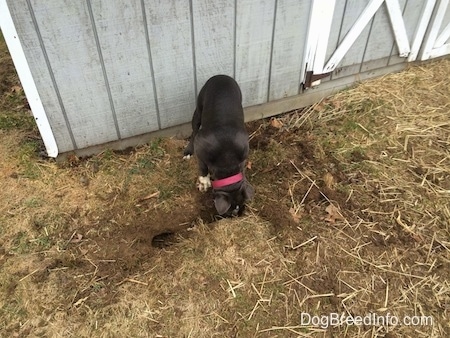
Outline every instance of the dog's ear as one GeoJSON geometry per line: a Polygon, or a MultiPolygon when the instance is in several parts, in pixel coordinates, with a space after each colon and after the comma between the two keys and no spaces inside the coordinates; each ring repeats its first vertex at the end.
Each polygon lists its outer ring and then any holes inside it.
{"type": "Polygon", "coordinates": [[[231,206],[231,204],[228,195],[221,193],[219,193],[215,195],[214,200],[215,207],[220,216],[224,214],[228,211],[231,206]]]}
{"type": "Polygon", "coordinates": [[[243,193],[246,201],[252,200],[254,196],[255,192],[254,188],[246,181],[245,181],[242,190],[243,188],[243,193]]]}

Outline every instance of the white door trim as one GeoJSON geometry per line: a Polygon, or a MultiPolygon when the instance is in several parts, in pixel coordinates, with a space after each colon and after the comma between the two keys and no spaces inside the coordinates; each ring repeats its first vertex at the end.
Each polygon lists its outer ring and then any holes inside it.
{"type": "Polygon", "coordinates": [[[437,38],[435,43],[435,47],[442,47],[450,37],[450,21],[441,33],[437,38]]]}
{"type": "Polygon", "coordinates": [[[324,68],[323,73],[332,72],[342,60],[353,44],[370,21],[383,3],[386,2],[386,6],[388,11],[390,20],[394,33],[395,38],[399,51],[400,56],[404,57],[408,56],[411,50],[408,39],[400,5],[398,0],[371,0],[358,18],[355,23],[331,57],[324,68]]]}
{"type": "MultiPolygon", "coordinates": [[[[307,73],[318,74],[322,73],[324,63],[328,44],[335,5],[335,0],[313,0],[311,10],[308,29],[308,33],[306,41],[306,55],[305,55],[302,68],[304,71],[300,80],[301,84],[306,82],[307,73]]],[[[316,85],[320,83],[320,79],[313,84],[316,85]]]]}
{"type": "MultiPolygon", "coordinates": [[[[335,4],[335,0],[328,1],[313,0],[313,4],[310,17],[310,24],[307,45],[307,52],[303,69],[306,69],[301,82],[308,85],[316,85],[321,82],[313,80],[321,78],[334,71],[354,43],[382,5],[386,3],[387,11],[400,57],[407,57],[407,61],[415,61],[424,40],[425,34],[430,24],[437,0],[427,0],[423,2],[422,12],[411,45],[408,36],[399,0],[371,0],[362,12],[337,48],[324,66],[326,52],[335,4]]],[[[450,22],[438,36],[439,31],[445,12],[450,0],[440,0],[438,12],[434,19],[432,32],[428,36],[427,44],[421,60],[450,53],[450,44],[445,42],[450,38],[450,22]]]]}
{"type": "Polygon", "coordinates": [[[425,34],[430,23],[431,17],[437,0],[427,0],[424,5],[421,17],[414,36],[410,54],[409,53],[408,60],[410,62],[416,60],[420,49],[424,39],[425,34]]]}
{"type": "Polygon", "coordinates": [[[436,14],[430,28],[429,33],[425,40],[423,51],[421,56],[421,60],[425,60],[445,55],[450,54],[450,42],[446,44],[446,42],[450,36],[450,23],[447,23],[447,25],[443,30],[439,36],[439,31],[442,26],[446,11],[449,5],[449,0],[440,0],[439,4],[436,11],[436,14]]]}

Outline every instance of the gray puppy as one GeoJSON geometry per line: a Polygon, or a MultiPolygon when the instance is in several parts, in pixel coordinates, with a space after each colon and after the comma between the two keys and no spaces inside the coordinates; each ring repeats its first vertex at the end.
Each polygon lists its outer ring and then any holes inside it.
{"type": "Polygon", "coordinates": [[[245,207],[245,202],[252,199],[254,195],[254,190],[244,176],[245,162],[248,156],[249,151],[248,134],[245,127],[241,91],[236,81],[231,77],[224,75],[217,75],[210,78],[205,84],[199,94],[195,111],[192,120],[192,133],[190,141],[184,152],[184,158],[188,158],[195,153],[198,161],[200,171],[197,186],[200,191],[205,191],[212,186],[215,206],[219,215],[226,216],[241,216],[245,207]]]}

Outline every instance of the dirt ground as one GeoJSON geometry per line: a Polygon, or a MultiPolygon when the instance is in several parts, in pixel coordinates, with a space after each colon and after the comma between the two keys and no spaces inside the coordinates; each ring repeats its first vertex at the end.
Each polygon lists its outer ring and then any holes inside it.
{"type": "Polygon", "coordinates": [[[1,95],[0,108],[0,182],[0,337],[445,337],[450,336],[450,232],[450,59],[443,59],[364,83],[326,99],[311,107],[272,119],[248,123],[251,150],[246,176],[256,190],[255,199],[248,206],[244,217],[233,219],[216,219],[210,193],[201,194],[194,188],[197,172],[195,160],[184,161],[181,156],[187,140],[155,139],[152,143],[121,152],[106,151],[84,160],[71,155],[65,162],[57,163],[42,156],[42,144],[8,54],[3,44],[0,56],[1,95]],[[328,324],[333,313],[353,318],[371,316],[379,322],[328,324]],[[412,317],[417,325],[406,325],[402,320],[412,317]],[[308,315],[321,321],[308,320],[308,315]]]}

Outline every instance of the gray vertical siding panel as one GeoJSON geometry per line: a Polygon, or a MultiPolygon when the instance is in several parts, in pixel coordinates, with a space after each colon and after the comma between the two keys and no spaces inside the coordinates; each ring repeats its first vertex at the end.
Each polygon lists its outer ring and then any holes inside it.
{"type": "Polygon", "coordinates": [[[243,94],[243,102],[244,106],[249,106],[266,102],[267,96],[269,76],[270,58],[270,54],[275,6],[275,0],[243,0],[237,1],[236,36],[236,77],[241,87],[243,94]]]}
{"type": "Polygon", "coordinates": [[[394,36],[392,33],[392,28],[386,5],[383,3],[373,18],[373,23],[369,38],[368,39],[366,49],[364,55],[363,64],[360,71],[366,71],[387,66],[392,49],[392,47],[395,42],[394,36]]]}
{"type": "Polygon", "coordinates": [[[303,58],[304,58],[309,16],[311,3],[308,1],[299,2],[298,0],[278,0],[277,9],[272,55],[272,63],[271,70],[269,100],[274,100],[298,94],[301,68],[303,58]]]}
{"type": "Polygon", "coordinates": [[[121,137],[124,138],[141,134],[158,129],[158,123],[153,88],[151,71],[148,60],[145,30],[140,0],[129,1],[112,6],[111,0],[92,0],[92,9],[95,21],[100,45],[114,108],[121,137]]]}
{"type": "Polygon", "coordinates": [[[193,0],[189,0],[190,21],[191,44],[192,57],[193,65],[192,64],[193,70],[194,91],[195,95],[199,94],[198,93],[197,82],[197,71],[196,56],[195,39],[194,26],[194,22],[193,3],[192,5],[193,0]]]}
{"type": "Polygon", "coordinates": [[[275,0],[274,11],[273,19],[272,32],[269,61],[268,83],[267,94],[267,103],[270,99],[270,92],[271,90],[270,85],[271,87],[272,66],[274,50],[275,30],[276,28],[278,4],[278,0],[275,0]]]}
{"type": "MultiPolygon", "coordinates": [[[[335,79],[355,74],[359,72],[363,58],[373,18],[363,30],[352,46],[344,57],[333,75],[333,79],[335,79]]],[[[367,1],[355,0],[348,0],[346,4],[345,12],[344,14],[339,43],[343,40],[345,36],[352,27],[359,16],[367,5],[367,1]]]]}
{"type": "MultiPolygon", "coordinates": [[[[442,24],[440,28],[438,36],[439,36],[440,32],[441,34],[442,32],[449,23],[450,25],[450,4],[449,4],[446,9],[446,14],[444,16],[442,24]]],[[[448,43],[450,42],[450,38],[445,42],[448,43]]]]}
{"type": "Polygon", "coordinates": [[[51,70],[47,66],[45,58],[45,54],[40,43],[40,40],[32,19],[32,13],[29,12],[26,0],[12,0],[7,2],[14,21],[31,71],[47,115],[60,152],[73,150],[77,146],[72,141],[69,128],[62,112],[62,108],[58,99],[58,95],[50,74],[51,70]]]}
{"type": "Polygon", "coordinates": [[[238,0],[234,0],[234,10],[233,37],[233,77],[236,78],[236,73],[237,57],[236,59],[237,51],[237,9],[238,5],[237,4],[238,0]]]}
{"type": "Polygon", "coordinates": [[[156,80],[154,74],[154,67],[153,63],[152,50],[151,48],[149,32],[147,16],[145,6],[145,0],[141,0],[141,8],[144,28],[146,44],[147,51],[148,65],[150,70],[153,90],[153,96],[155,104],[155,110],[157,121],[158,129],[161,129],[161,121],[160,117],[158,97],[157,98],[156,80]]]}
{"type": "MultiPolygon", "coordinates": [[[[443,33],[442,32],[449,23],[450,25],[450,3],[447,7],[447,9],[445,11],[444,19],[442,21],[441,30],[440,28],[439,33],[443,33]]],[[[449,42],[449,40],[446,41],[449,42]]]]}
{"type": "Polygon", "coordinates": [[[178,125],[189,121],[193,112],[195,100],[194,75],[189,1],[160,1],[146,1],[145,5],[154,71],[161,123],[162,128],[178,125]]]}
{"type": "Polygon", "coordinates": [[[92,0],[86,0],[89,16],[91,23],[94,38],[97,49],[98,56],[105,84],[105,89],[107,93],[110,105],[113,120],[118,140],[121,139],[121,136],[118,124],[117,119],[115,108],[111,92],[111,90],[103,56],[102,45],[101,47],[99,41],[97,28],[92,8],[92,0]]]}
{"type": "Polygon", "coordinates": [[[197,89],[200,90],[204,83],[212,76],[218,74],[225,74],[230,76],[234,76],[234,4],[234,0],[207,1],[201,0],[193,0],[193,9],[196,63],[197,79],[197,89]]]}
{"type": "Polygon", "coordinates": [[[73,134],[78,147],[82,148],[118,139],[113,117],[104,79],[86,2],[80,1],[63,0],[46,3],[37,0],[33,0],[32,4],[54,74],[68,117],[73,134]]]}

